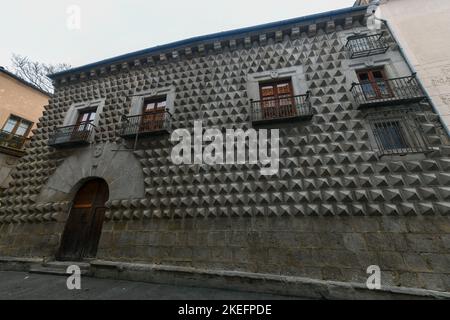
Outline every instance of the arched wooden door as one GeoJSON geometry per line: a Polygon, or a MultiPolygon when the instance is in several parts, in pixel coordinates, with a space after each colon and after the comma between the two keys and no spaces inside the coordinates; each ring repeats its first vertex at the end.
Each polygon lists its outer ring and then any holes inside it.
{"type": "Polygon", "coordinates": [[[95,179],[87,182],[80,188],[75,197],[71,211],[63,234],[59,251],[57,255],[57,260],[68,261],[80,261],[86,258],[94,258],[96,255],[101,234],[105,211],[105,204],[109,197],[109,192],[108,187],[105,181],[101,179],[95,179]]]}

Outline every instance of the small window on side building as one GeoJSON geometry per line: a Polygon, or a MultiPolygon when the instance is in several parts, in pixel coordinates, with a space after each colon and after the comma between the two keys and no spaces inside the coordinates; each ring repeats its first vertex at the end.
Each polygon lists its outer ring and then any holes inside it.
{"type": "Polygon", "coordinates": [[[18,136],[27,137],[30,131],[33,124],[33,123],[20,117],[11,115],[4,125],[3,130],[4,131],[8,133],[13,134],[18,136]]]}

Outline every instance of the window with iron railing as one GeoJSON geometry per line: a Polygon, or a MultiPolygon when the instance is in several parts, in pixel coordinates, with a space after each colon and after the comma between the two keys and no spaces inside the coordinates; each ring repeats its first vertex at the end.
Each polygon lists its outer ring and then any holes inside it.
{"type": "Polygon", "coordinates": [[[151,134],[162,133],[166,133],[170,132],[171,128],[172,118],[172,114],[167,110],[165,109],[151,114],[147,114],[132,116],[123,116],[119,129],[119,135],[126,138],[129,137],[136,137],[136,135],[143,137],[151,134]]]}
{"type": "Polygon", "coordinates": [[[122,117],[122,122],[121,122],[119,135],[123,137],[133,137],[137,135],[142,136],[158,133],[169,132],[171,125],[172,115],[167,108],[167,96],[162,96],[160,97],[153,97],[144,99],[142,107],[142,113],[138,115],[128,116],[122,117]]]}
{"type": "Polygon", "coordinates": [[[16,136],[20,136],[27,137],[29,134],[31,130],[33,124],[32,122],[17,116],[13,115],[11,115],[6,122],[3,127],[2,131],[10,133],[16,136]]]}
{"type": "Polygon", "coordinates": [[[420,86],[415,74],[405,77],[388,79],[382,70],[372,70],[359,72],[358,75],[360,82],[352,84],[351,91],[354,99],[358,107],[362,107],[382,105],[392,105],[397,104],[418,102],[422,100],[426,99],[426,95],[420,86]]]}
{"type": "Polygon", "coordinates": [[[389,48],[389,46],[385,38],[384,33],[372,35],[360,35],[349,37],[346,44],[346,48],[349,53],[351,58],[356,58],[363,57],[385,53],[389,48]]]}
{"type": "Polygon", "coordinates": [[[96,108],[87,108],[89,109],[80,110],[77,117],[76,124],[74,125],[67,126],[56,128],[50,137],[49,141],[49,145],[55,147],[75,146],[76,145],[89,144],[91,136],[95,131],[94,121],[96,116],[97,111],[96,108]]]}
{"type": "Polygon", "coordinates": [[[379,155],[399,155],[411,153],[426,152],[433,150],[428,141],[414,113],[407,110],[401,110],[397,112],[372,113],[367,117],[375,143],[375,148],[379,155]]]}
{"type": "Polygon", "coordinates": [[[96,129],[91,120],[85,122],[81,122],[74,125],[55,128],[49,139],[49,146],[56,147],[69,147],[78,145],[89,144],[92,136],[96,129]]]}
{"type": "Polygon", "coordinates": [[[260,86],[260,100],[256,101],[251,101],[251,118],[253,123],[262,123],[274,121],[287,120],[295,118],[312,116],[312,110],[309,99],[309,92],[304,95],[294,95],[293,92],[292,82],[289,80],[281,80],[281,81],[261,83],[260,86]]]}
{"type": "Polygon", "coordinates": [[[3,127],[0,131],[0,146],[6,148],[17,150],[22,150],[27,140],[27,138],[31,130],[33,123],[20,117],[13,115],[11,115],[6,122],[3,127]]]}

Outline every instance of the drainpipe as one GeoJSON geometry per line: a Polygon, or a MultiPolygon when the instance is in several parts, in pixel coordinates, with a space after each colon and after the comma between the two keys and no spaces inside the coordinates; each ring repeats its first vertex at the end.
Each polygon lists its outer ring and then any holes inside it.
{"type": "MultiPolygon", "coordinates": [[[[390,34],[396,43],[398,47],[400,53],[402,57],[405,61],[412,74],[418,74],[414,66],[406,54],[401,44],[390,25],[388,21],[384,19],[378,18],[374,16],[375,20],[381,21],[387,28],[390,34]]],[[[444,128],[449,138],[450,136],[450,129],[443,121],[441,115],[438,110],[435,104],[428,93],[425,89],[419,76],[417,76],[418,83],[421,89],[424,93],[434,112],[439,116],[439,121],[444,128]]],[[[378,7],[380,6],[380,0],[376,0],[369,4],[378,7]]],[[[372,15],[375,15],[376,9],[372,11],[372,15]]]]}

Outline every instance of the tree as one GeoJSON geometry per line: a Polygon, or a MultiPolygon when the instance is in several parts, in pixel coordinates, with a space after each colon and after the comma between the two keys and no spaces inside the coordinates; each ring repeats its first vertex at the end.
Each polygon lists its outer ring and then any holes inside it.
{"type": "Polygon", "coordinates": [[[48,78],[47,75],[66,70],[72,67],[68,64],[64,63],[54,64],[46,64],[31,60],[27,57],[16,54],[13,54],[11,60],[13,71],[17,76],[27,81],[42,90],[49,93],[53,93],[53,85],[51,79],[48,78]]]}

